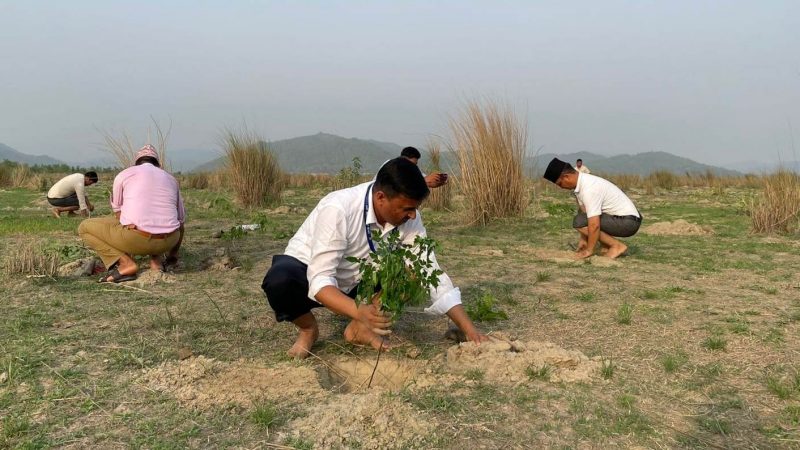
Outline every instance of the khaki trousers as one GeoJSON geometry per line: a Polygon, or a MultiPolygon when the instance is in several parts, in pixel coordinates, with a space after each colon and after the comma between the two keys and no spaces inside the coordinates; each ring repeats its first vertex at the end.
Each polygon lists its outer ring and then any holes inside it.
{"type": "Polygon", "coordinates": [[[166,253],[176,245],[181,233],[177,230],[166,237],[157,239],[145,237],[136,231],[125,229],[113,215],[108,217],[87,219],[82,221],[78,228],[79,235],[84,242],[95,251],[102,260],[106,268],[110,268],[124,254],[131,255],[158,255],[166,253]]]}

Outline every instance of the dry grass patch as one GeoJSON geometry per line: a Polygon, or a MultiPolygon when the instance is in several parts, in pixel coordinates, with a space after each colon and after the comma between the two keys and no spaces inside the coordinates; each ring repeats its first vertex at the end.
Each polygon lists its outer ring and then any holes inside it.
{"type": "Polygon", "coordinates": [[[22,240],[13,246],[9,246],[4,253],[4,257],[2,263],[3,272],[7,275],[17,274],[30,275],[55,276],[61,260],[59,253],[45,249],[44,242],[31,240],[22,240]]]}
{"type": "Polygon", "coordinates": [[[751,219],[751,230],[755,233],[787,233],[795,230],[800,222],[800,176],[790,171],[780,170],[774,174],[764,177],[762,192],[750,201],[747,208],[751,219]]]}

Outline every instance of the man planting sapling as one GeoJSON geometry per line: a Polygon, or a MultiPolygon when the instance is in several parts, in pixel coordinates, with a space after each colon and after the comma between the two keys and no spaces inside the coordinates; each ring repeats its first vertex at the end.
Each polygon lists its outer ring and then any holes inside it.
{"type": "MultiPolygon", "coordinates": [[[[361,270],[359,263],[382,244],[374,239],[389,239],[410,246],[426,245],[426,231],[416,210],[429,193],[425,180],[416,165],[404,158],[396,158],[386,163],[379,171],[374,181],[330,193],[320,201],[288,244],[284,254],[275,256],[261,286],[278,321],[291,321],[298,329],[297,339],[288,352],[291,357],[306,358],[320,331],[311,309],[323,306],[352,320],[344,331],[344,338],[351,343],[371,346],[376,349],[386,348],[387,344],[382,337],[390,333],[393,315],[372,302],[358,304],[353,300],[357,294],[361,270]]],[[[468,340],[478,343],[489,339],[475,328],[461,304],[461,292],[440,269],[431,248],[426,248],[424,261],[429,261],[430,267],[425,267],[427,275],[436,273],[429,290],[431,305],[424,311],[434,314],[446,314],[464,333],[468,340]]]]}

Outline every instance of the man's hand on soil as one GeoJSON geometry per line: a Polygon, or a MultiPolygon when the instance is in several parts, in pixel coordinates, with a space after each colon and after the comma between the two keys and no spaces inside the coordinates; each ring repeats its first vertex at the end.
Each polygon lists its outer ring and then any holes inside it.
{"type": "Polygon", "coordinates": [[[470,333],[466,333],[467,340],[475,343],[479,345],[480,345],[481,342],[485,342],[489,340],[489,337],[477,331],[475,331],[470,333]]]}
{"type": "Polygon", "coordinates": [[[584,259],[592,256],[593,252],[587,249],[576,252],[575,259],[584,259]]]}

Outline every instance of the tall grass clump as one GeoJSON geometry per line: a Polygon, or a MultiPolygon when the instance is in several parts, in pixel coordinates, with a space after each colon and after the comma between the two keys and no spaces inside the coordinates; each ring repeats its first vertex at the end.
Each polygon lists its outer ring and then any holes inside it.
{"type": "MultiPolygon", "coordinates": [[[[123,130],[120,135],[116,135],[108,131],[101,130],[104,141],[104,150],[113,157],[118,168],[123,169],[133,166],[136,154],[141,147],[134,144],[129,134],[123,130]]],[[[151,130],[149,127],[147,133],[147,142],[155,146],[158,154],[158,159],[162,169],[170,172],[169,163],[167,157],[167,144],[171,128],[171,124],[166,130],[162,129],[156,120],[152,119],[155,131],[156,139],[156,143],[151,143],[151,130]]]]}
{"type": "MultiPolygon", "coordinates": [[[[447,183],[437,188],[431,189],[430,196],[425,200],[425,205],[437,211],[450,209],[452,201],[452,191],[453,187],[451,183],[447,183]]],[[[428,143],[429,157],[428,173],[442,172],[441,161],[441,146],[438,141],[432,140],[428,143]]]]}
{"type": "Polygon", "coordinates": [[[798,228],[800,224],[800,176],[792,171],[780,170],[774,174],[763,177],[763,184],[762,191],[748,203],[747,209],[751,219],[751,230],[755,233],[788,233],[798,228]]]}
{"type": "Polygon", "coordinates": [[[363,177],[361,173],[362,165],[360,158],[356,156],[352,160],[352,165],[341,169],[334,178],[332,186],[334,190],[338,190],[347,188],[360,184],[363,177]]]}
{"type": "Polygon", "coordinates": [[[278,201],[283,187],[284,178],[276,156],[259,136],[245,129],[239,131],[231,129],[225,129],[222,139],[222,143],[226,157],[227,170],[231,186],[240,204],[246,207],[258,207],[278,201]]]}
{"type": "Polygon", "coordinates": [[[471,101],[466,103],[459,116],[450,120],[450,128],[453,138],[452,144],[459,164],[458,184],[467,206],[468,219],[473,223],[477,222],[484,225],[497,218],[522,216],[529,202],[524,175],[524,164],[527,142],[527,129],[524,121],[519,120],[510,108],[491,101],[482,102],[471,101]]]}

